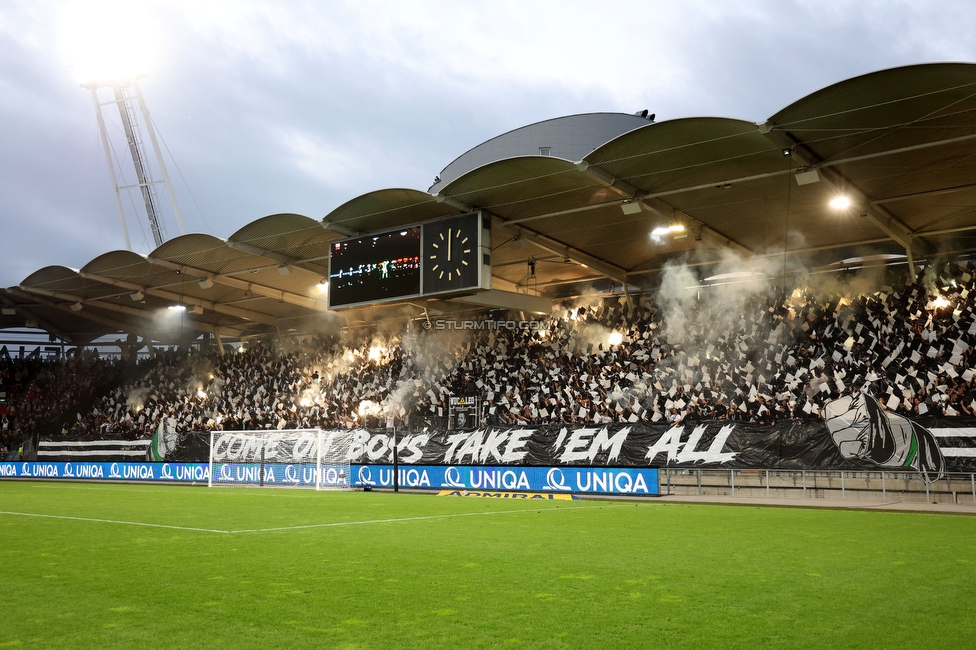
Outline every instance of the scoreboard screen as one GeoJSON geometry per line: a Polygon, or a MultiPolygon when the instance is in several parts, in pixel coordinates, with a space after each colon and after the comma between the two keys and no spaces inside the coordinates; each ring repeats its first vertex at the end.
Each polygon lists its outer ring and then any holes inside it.
{"type": "Polygon", "coordinates": [[[421,293],[421,226],[415,226],[331,243],[329,271],[329,308],[335,308],[386,301],[417,296],[421,293]]]}

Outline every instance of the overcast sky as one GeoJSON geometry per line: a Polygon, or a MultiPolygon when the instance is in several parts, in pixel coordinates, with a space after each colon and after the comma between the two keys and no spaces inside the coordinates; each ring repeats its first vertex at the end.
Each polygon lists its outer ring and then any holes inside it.
{"type": "MultiPolygon", "coordinates": [[[[749,1],[706,0],[656,1],[368,2],[206,1],[128,2],[148,7],[135,26],[118,25],[122,11],[107,12],[94,26],[85,27],[107,3],[42,0],[0,0],[0,286],[14,286],[35,270],[54,263],[79,268],[99,254],[125,247],[90,93],[79,85],[80,32],[94,35],[103,24],[124,42],[126,30],[135,36],[137,55],[150,54],[141,88],[168,153],[166,159],[188,230],[225,238],[250,221],[272,213],[295,212],[318,219],[359,194],[394,186],[426,190],[441,169],[466,150],[502,132],[544,119],[582,112],[651,110],[661,120],[708,115],[762,121],[787,104],[832,83],[884,68],[933,61],[976,61],[976,2],[964,0],[749,1]]],[[[133,206],[136,195],[126,199],[133,250],[151,252],[153,239],[133,206]]],[[[180,232],[169,209],[163,223],[169,238],[180,232]]],[[[108,112],[113,132],[118,133],[118,113],[108,112]]],[[[131,44],[119,56],[133,59],[131,44]]]]}

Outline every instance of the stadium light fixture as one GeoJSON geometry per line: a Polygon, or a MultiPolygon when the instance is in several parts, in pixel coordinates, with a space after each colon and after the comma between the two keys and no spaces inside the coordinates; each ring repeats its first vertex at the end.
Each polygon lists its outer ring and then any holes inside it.
{"type": "Polygon", "coordinates": [[[129,295],[130,299],[134,301],[139,301],[143,300],[145,296],[143,292],[141,291],[137,291],[130,294],[129,295]]]}
{"type": "Polygon", "coordinates": [[[172,305],[168,307],[168,310],[174,312],[185,312],[187,308],[183,305],[172,305]]]}
{"type": "Polygon", "coordinates": [[[160,47],[161,37],[159,30],[154,28],[158,21],[153,11],[139,3],[124,2],[124,0],[96,0],[89,2],[75,3],[67,8],[61,21],[61,35],[69,55],[69,63],[81,84],[123,80],[145,75],[153,65],[160,47]]]}
{"type": "Polygon", "coordinates": [[[851,207],[852,203],[849,197],[842,195],[838,195],[832,199],[829,203],[830,207],[836,210],[845,210],[851,207]]]}
{"type": "Polygon", "coordinates": [[[2,315],[8,316],[15,315],[16,315],[16,309],[11,307],[6,307],[2,308],[2,315]]]}
{"type": "Polygon", "coordinates": [[[620,205],[621,209],[624,215],[632,215],[640,213],[642,210],[641,202],[638,200],[634,200],[636,201],[626,202],[620,205]]]}
{"type": "Polygon", "coordinates": [[[324,277],[319,283],[315,285],[316,289],[322,292],[327,292],[329,285],[329,281],[324,277]]]}
{"type": "Polygon", "coordinates": [[[797,185],[800,186],[817,183],[821,180],[818,172],[815,168],[810,170],[796,172],[794,176],[797,185]]]}

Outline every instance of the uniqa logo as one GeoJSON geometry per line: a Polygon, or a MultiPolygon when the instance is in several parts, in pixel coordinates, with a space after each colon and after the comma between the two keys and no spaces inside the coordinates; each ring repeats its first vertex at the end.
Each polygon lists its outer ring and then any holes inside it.
{"type": "Polygon", "coordinates": [[[374,480],[373,482],[372,477],[371,470],[366,466],[360,466],[358,473],[358,483],[362,485],[375,485],[374,480]]]}
{"type": "Polygon", "coordinates": [[[567,484],[562,470],[558,468],[552,468],[547,472],[546,479],[546,489],[566,491],[570,491],[571,489],[567,484]]]}
{"type": "Polygon", "coordinates": [[[451,466],[444,471],[444,482],[441,487],[452,487],[456,488],[465,486],[461,479],[460,471],[457,467],[451,466]]]}

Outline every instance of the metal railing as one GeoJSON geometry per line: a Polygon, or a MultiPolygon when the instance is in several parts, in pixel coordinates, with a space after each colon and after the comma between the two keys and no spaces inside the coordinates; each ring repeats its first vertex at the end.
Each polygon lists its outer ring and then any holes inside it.
{"type": "Polygon", "coordinates": [[[665,468],[660,470],[660,491],[662,495],[723,495],[727,496],[887,501],[892,500],[937,503],[976,504],[976,473],[953,473],[928,484],[919,472],[891,471],[855,471],[735,469],[681,469],[665,468]]]}

